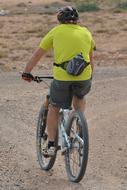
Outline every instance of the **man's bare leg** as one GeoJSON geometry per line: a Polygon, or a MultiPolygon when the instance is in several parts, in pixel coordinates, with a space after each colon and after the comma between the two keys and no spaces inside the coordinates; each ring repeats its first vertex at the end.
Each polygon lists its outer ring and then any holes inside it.
{"type": "Polygon", "coordinates": [[[81,111],[82,112],[86,111],[85,110],[86,105],[86,101],[85,98],[81,99],[80,99],[75,96],[74,95],[72,102],[74,109],[77,110],[77,109],[81,111]]]}
{"type": "Polygon", "coordinates": [[[54,141],[55,139],[58,125],[59,111],[60,108],[50,105],[49,108],[47,119],[47,125],[48,139],[50,141],[54,141]]]}

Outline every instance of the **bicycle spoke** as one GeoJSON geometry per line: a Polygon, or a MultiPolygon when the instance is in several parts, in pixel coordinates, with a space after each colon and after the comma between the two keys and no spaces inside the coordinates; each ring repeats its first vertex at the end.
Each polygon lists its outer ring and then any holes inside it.
{"type": "Polygon", "coordinates": [[[78,171],[79,172],[82,160],[81,162],[81,158],[77,150],[76,150],[72,153],[72,157],[70,154],[70,163],[72,166],[72,172],[74,176],[77,175],[78,171]]]}

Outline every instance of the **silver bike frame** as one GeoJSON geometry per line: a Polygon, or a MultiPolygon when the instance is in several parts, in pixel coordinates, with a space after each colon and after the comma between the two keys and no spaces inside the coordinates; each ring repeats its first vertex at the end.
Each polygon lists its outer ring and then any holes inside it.
{"type": "Polygon", "coordinates": [[[66,115],[67,116],[68,113],[69,114],[69,111],[71,110],[67,110],[61,109],[60,112],[60,121],[58,126],[59,134],[59,139],[58,143],[61,149],[61,152],[63,152],[67,150],[67,148],[70,148],[71,144],[70,146],[70,141],[68,136],[66,132],[66,126],[67,122],[69,116],[67,117],[66,118],[65,116],[65,112],[68,112],[66,115]]]}

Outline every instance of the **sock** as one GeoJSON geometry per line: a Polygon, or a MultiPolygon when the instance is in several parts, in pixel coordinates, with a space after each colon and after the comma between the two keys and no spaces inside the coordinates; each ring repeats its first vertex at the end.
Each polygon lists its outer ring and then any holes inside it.
{"type": "Polygon", "coordinates": [[[54,141],[49,141],[48,144],[48,148],[52,147],[52,145],[53,147],[55,143],[54,142],[54,141]]]}

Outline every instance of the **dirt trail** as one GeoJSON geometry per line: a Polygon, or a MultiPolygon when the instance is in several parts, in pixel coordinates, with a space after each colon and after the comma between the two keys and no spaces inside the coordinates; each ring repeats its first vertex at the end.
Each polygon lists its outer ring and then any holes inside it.
{"type": "Polygon", "coordinates": [[[86,174],[80,184],[74,184],[68,181],[64,166],[64,158],[59,154],[53,169],[49,172],[41,171],[37,162],[36,157],[35,141],[37,114],[41,103],[42,97],[48,90],[45,84],[26,83],[20,79],[18,73],[12,72],[7,73],[3,72],[0,73],[0,122],[1,120],[0,130],[0,190],[42,190],[46,189],[48,190],[53,189],[60,190],[64,189],[68,190],[72,189],[89,190],[127,190],[127,140],[126,136],[127,132],[127,85],[126,81],[127,77],[127,67],[121,66],[123,67],[107,67],[97,68],[94,78],[92,91],[87,98],[88,99],[86,115],[88,120],[90,140],[90,147],[89,160],[86,174]]]}

